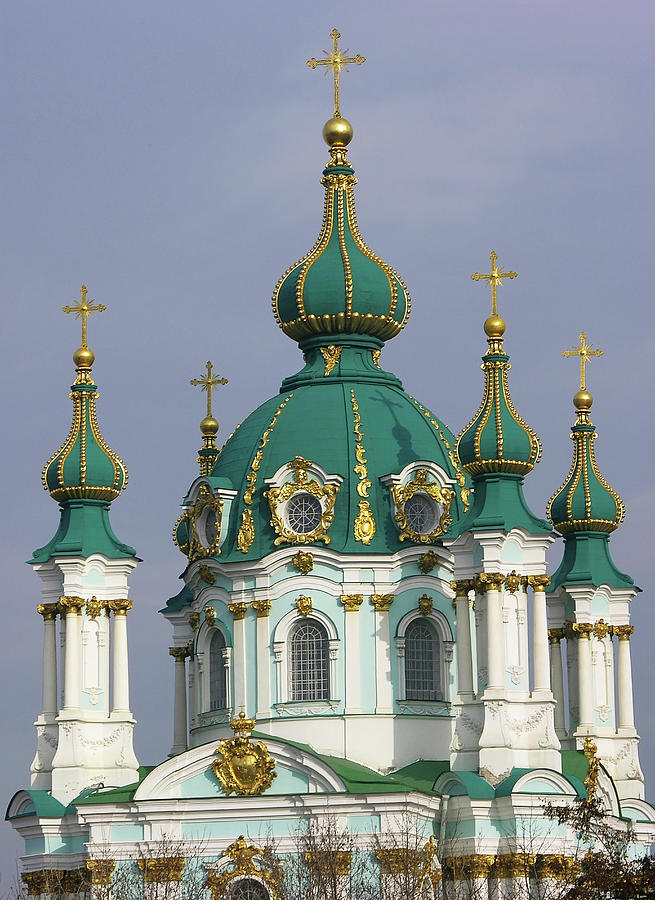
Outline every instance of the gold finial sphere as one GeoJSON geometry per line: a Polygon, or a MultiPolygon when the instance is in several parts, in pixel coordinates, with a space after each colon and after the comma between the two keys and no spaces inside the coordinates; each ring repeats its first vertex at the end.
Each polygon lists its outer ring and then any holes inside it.
{"type": "Polygon", "coordinates": [[[328,120],[323,127],[323,138],[329,147],[340,146],[344,147],[348,145],[352,139],[353,135],[353,127],[349,121],[339,116],[335,116],[328,120]]]}
{"type": "Polygon", "coordinates": [[[573,396],[573,403],[576,409],[581,411],[585,411],[591,408],[593,401],[592,395],[587,390],[580,390],[573,396]]]}
{"type": "Polygon", "coordinates": [[[91,368],[95,360],[95,356],[92,350],[87,347],[80,347],[73,353],[73,362],[77,368],[91,368]]]}
{"type": "Polygon", "coordinates": [[[499,315],[492,315],[486,319],[484,323],[484,330],[489,338],[501,338],[505,331],[506,326],[504,321],[499,315]]]}
{"type": "Polygon", "coordinates": [[[219,429],[219,422],[212,416],[205,416],[200,423],[200,429],[202,434],[206,436],[215,436],[219,429]]]}

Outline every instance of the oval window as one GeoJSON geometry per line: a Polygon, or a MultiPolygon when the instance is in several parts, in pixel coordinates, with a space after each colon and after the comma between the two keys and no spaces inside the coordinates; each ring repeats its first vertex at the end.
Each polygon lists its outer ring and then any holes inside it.
{"type": "Polygon", "coordinates": [[[322,515],[322,506],[319,500],[311,494],[304,492],[298,492],[287,502],[286,513],[290,529],[297,534],[309,534],[318,528],[321,523],[322,515]]]}
{"type": "Polygon", "coordinates": [[[407,524],[410,529],[418,534],[429,534],[434,531],[437,523],[437,510],[436,505],[433,500],[426,495],[421,493],[416,493],[404,504],[404,512],[407,520],[407,524]]]}

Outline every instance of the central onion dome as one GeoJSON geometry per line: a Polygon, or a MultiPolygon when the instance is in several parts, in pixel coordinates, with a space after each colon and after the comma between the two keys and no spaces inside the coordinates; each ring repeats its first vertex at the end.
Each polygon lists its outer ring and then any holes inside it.
{"type": "Polygon", "coordinates": [[[358,182],[346,157],[346,148],[353,135],[351,124],[339,115],[326,122],[323,133],[332,157],[324,171],[321,181],[325,188],[325,203],[322,227],[314,246],[301,260],[287,270],[280,279],[273,294],[273,311],[276,320],[286,335],[298,341],[314,336],[354,333],[371,335],[384,341],[396,336],[407,322],[410,311],[410,297],[402,280],[392,267],[371,251],[360,234],[357,221],[353,187],[358,182]]]}

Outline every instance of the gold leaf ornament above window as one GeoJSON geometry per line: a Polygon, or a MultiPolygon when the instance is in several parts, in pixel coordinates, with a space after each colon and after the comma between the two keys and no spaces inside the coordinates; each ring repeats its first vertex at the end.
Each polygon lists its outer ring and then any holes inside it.
{"type": "Polygon", "coordinates": [[[390,490],[395,509],[395,519],[400,532],[399,541],[408,539],[417,543],[428,544],[433,542],[447,531],[448,526],[453,522],[449,511],[455,491],[448,487],[441,487],[438,483],[428,480],[428,473],[426,469],[417,469],[412,480],[403,485],[391,485],[390,490]]]}
{"type": "Polygon", "coordinates": [[[330,483],[321,484],[307,471],[313,466],[312,462],[297,455],[288,465],[293,473],[292,479],[280,486],[272,486],[263,494],[268,500],[271,513],[271,525],[277,534],[275,546],[283,543],[300,544],[322,541],[326,544],[330,543],[328,530],[334,519],[334,504],[340,487],[330,483]]]}

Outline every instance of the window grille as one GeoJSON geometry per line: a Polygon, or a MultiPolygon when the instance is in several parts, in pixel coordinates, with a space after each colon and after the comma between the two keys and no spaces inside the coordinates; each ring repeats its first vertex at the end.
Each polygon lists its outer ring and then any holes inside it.
{"type": "Polygon", "coordinates": [[[441,651],[440,641],[433,626],[425,620],[414,620],[408,626],[405,635],[405,676],[406,700],[438,700],[443,698],[440,673],[441,651]]]}
{"type": "Polygon", "coordinates": [[[306,620],[297,624],[293,630],[290,640],[290,689],[289,693],[291,701],[306,700],[329,700],[329,663],[328,636],[322,624],[315,620],[306,620]]]}
{"type": "Polygon", "coordinates": [[[319,500],[311,494],[305,492],[301,492],[294,495],[288,502],[286,512],[290,529],[297,534],[309,534],[321,525],[322,513],[322,506],[319,500]]]}
{"type": "Polygon", "coordinates": [[[416,493],[404,504],[404,511],[407,521],[408,527],[419,534],[429,534],[434,530],[436,523],[436,510],[434,501],[423,493],[416,493]]]}
{"type": "Polygon", "coordinates": [[[211,640],[209,653],[210,677],[209,691],[210,695],[210,710],[223,709],[227,707],[227,698],[226,671],[223,651],[226,647],[224,636],[219,630],[216,630],[211,640]]]}
{"type": "Polygon", "coordinates": [[[230,900],[270,900],[270,894],[264,885],[256,879],[248,878],[240,879],[232,886],[229,895],[230,900]]]}

